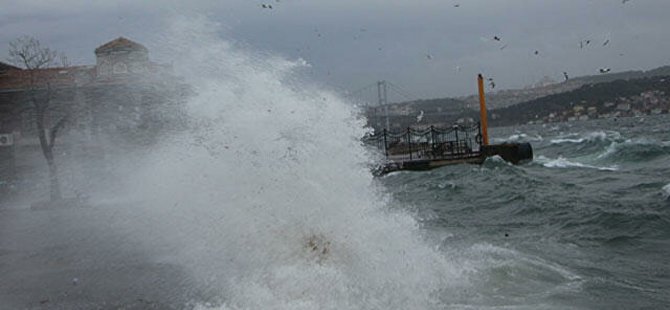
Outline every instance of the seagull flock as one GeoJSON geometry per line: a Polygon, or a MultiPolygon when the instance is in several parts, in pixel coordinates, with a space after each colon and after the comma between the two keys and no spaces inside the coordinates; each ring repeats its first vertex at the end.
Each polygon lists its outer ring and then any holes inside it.
{"type": "MultiPolygon", "coordinates": [[[[500,45],[499,50],[503,50],[508,47],[508,43],[504,42],[500,35],[494,35],[492,39],[493,41],[500,42],[501,46],[500,45]]],[[[584,49],[590,46],[593,40],[590,39],[584,39],[579,41],[579,48],[584,49]]],[[[273,5],[269,3],[263,3],[259,5],[263,9],[273,10],[273,5]]],[[[608,73],[612,70],[609,67],[599,68],[599,73],[604,74],[608,73]]],[[[492,77],[487,79],[490,88],[494,89],[496,85],[492,77]]],[[[432,54],[425,54],[425,58],[430,61],[434,58],[432,54]]],[[[563,74],[565,81],[569,81],[569,76],[567,72],[563,72],[563,74]]],[[[610,42],[610,39],[606,39],[602,44],[603,47],[607,46],[610,42]]],[[[318,29],[314,29],[317,37],[321,38],[322,36],[318,29]]],[[[534,50],[532,55],[539,56],[540,54],[540,50],[534,50]]],[[[453,7],[457,8],[461,7],[461,3],[454,3],[453,7]]],[[[622,0],[621,4],[625,4],[632,0],[622,0]]],[[[423,115],[420,115],[420,117],[417,117],[417,121],[420,122],[423,115]]],[[[364,32],[368,30],[361,27],[360,32],[364,32]]],[[[460,66],[456,66],[456,70],[460,72],[461,68],[460,66]]],[[[384,49],[380,46],[377,50],[381,51],[384,49]]],[[[358,39],[358,36],[354,35],[354,40],[358,39]]],[[[280,2],[280,0],[275,0],[276,4],[280,2]]],[[[623,53],[618,55],[623,56],[623,53]]]]}

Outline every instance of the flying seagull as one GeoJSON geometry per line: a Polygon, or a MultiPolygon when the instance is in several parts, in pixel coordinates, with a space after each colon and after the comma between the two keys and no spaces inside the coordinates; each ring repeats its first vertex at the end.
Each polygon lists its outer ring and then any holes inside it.
{"type": "Polygon", "coordinates": [[[608,38],[603,44],[603,46],[605,46],[609,44],[610,40],[608,38]]]}
{"type": "Polygon", "coordinates": [[[567,73],[568,72],[563,72],[563,74],[566,82],[568,80],[569,78],[569,77],[567,73]]]}
{"type": "Polygon", "coordinates": [[[421,110],[419,115],[416,117],[417,121],[417,123],[421,122],[423,118],[424,114],[424,112],[425,111],[421,110]]]}
{"type": "Polygon", "coordinates": [[[599,69],[599,72],[603,74],[606,73],[610,72],[611,69],[609,68],[603,68],[599,69]]]}
{"type": "Polygon", "coordinates": [[[495,35],[493,39],[496,41],[501,41],[500,37],[496,36],[495,35]]]}
{"type": "Polygon", "coordinates": [[[494,89],[496,84],[495,83],[493,79],[494,78],[488,78],[489,83],[491,88],[494,89]]]}

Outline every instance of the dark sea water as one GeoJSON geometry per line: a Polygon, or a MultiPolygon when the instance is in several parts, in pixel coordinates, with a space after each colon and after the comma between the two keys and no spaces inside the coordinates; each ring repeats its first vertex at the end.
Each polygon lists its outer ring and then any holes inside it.
{"type": "Polygon", "coordinates": [[[515,128],[490,128],[494,143],[505,141],[530,142],[534,149],[535,162],[519,166],[513,166],[495,158],[487,160],[482,166],[464,165],[445,167],[427,172],[400,172],[384,177],[381,181],[392,195],[394,207],[414,213],[427,234],[438,241],[443,252],[457,265],[467,270],[468,280],[445,292],[441,298],[446,308],[605,309],[662,309],[670,306],[670,118],[666,116],[601,120],[584,122],[527,126],[515,128]]]}

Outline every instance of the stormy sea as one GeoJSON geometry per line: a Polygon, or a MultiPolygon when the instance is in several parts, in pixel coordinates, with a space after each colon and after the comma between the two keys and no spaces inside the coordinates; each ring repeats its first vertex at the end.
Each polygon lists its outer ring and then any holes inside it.
{"type": "Polygon", "coordinates": [[[425,172],[401,172],[375,178],[369,168],[378,158],[360,140],[369,130],[358,108],[327,87],[310,82],[301,74],[310,64],[248,51],[220,39],[206,21],[181,20],[163,39],[166,52],[190,61],[175,64],[175,71],[195,89],[187,106],[189,129],[163,137],[152,147],[107,155],[93,177],[77,172],[82,162],[59,157],[66,196],[76,189],[89,201],[85,206],[32,209],[31,205],[47,188],[38,186],[33,194],[4,202],[0,211],[0,309],[606,309],[667,308],[670,302],[670,140],[668,116],[596,121],[513,128],[489,128],[494,141],[528,141],[534,146],[535,161],[517,167],[492,157],[482,165],[456,165],[425,172]]]}
{"type": "Polygon", "coordinates": [[[670,262],[666,259],[670,254],[670,134],[667,127],[670,121],[667,116],[656,116],[490,129],[494,136],[493,142],[529,142],[534,146],[535,158],[532,163],[516,166],[491,157],[481,166],[450,166],[427,172],[400,172],[385,177],[380,181],[392,195],[395,208],[408,211],[416,216],[423,230],[439,243],[441,252],[468,268],[465,284],[457,290],[447,292],[441,296],[446,308],[603,309],[659,309],[669,306],[670,262]]]}

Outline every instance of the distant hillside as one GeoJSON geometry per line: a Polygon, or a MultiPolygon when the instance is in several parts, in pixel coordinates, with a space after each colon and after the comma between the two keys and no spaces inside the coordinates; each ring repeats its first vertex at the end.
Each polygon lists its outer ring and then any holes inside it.
{"type": "MultiPolygon", "coordinates": [[[[472,110],[468,109],[465,102],[461,100],[450,98],[421,100],[391,104],[388,105],[389,122],[392,128],[405,128],[409,126],[422,125],[428,126],[432,125],[441,126],[453,124],[464,112],[471,112],[472,110]],[[422,115],[419,122],[417,122],[417,116],[422,115]]],[[[380,128],[385,127],[386,119],[384,107],[371,107],[366,112],[369,125],[376,128],[380,128]]]]}
{"type": "MultiPolygon", "coordinates": [[[[567,121],[570,117],[583,118],[588,112],[567,113],[574,105],[583,106],[585,110],[590,107],[595,108],[597,112],[591,112],[591,118],[608,115],[613,110],[612,106],[604,107],[605,102],[616,104],[624,102],[616,98],[621,97],[632,102],[644,102],[637,96],[646,91],[657,90],[665,93],[653,95],[660,98],[666,97],[670,92],[665,89],[664,82],[658,82],[660,77],[670,76],[670,66],[665,66],[647,71],[629,71],[571,78],[564,82],[526,89],[505,90],[487,94],[487,105],[490,111],[491,125],[496,126],[525,123],[531,121],[567,121]],[[549,120],[550,113],[559,113],[553,118],[549,120]]],[[[390,128],[397,129],[420,125],[425,126],[448,126],[460,120],[474,119],[478,121],[478,95],[463,98],[442,98],[389,104],[388,109],[390,128]],[[420,122],[416,121],[422,110],[423,115],[420,122]]],[[[384,107],[372,107],[366,110],[369,125],[377,129],[385,127],[386,121],[384,107]]],[[[621,117],[634,112],[630,111],[620,111],[621,117]]],[[[647,107],[646,113],[651,113],[651,108],[647,107]]]]}
{"type": "Polygon", "coordinates": [[[555,122],[575,120],[579,119],[583,120],[597,118],[625,116],[633,116],[668,113],[670,109],[670,72],[667,76],[645,77],[634,79],[620,79],[615,81],[584,85],[576,90],[547,96],[522,103],[493,110],[489,113],[492,117],[491,126],[503,126],[528,123],[555,122]]]}
{"type": "MultiPolygon", "coordinates": [[[[572,91],[588,84],[593,84],[609,82],[619,80],[623,80],[638,79],[648,77],[666,76],[670,75],[670,66],[664,66],[652,70],[644,71],[628,71],[578,77],[572,78],[564,82],[556,83],[539,87],[521,89],[503,90],[487,94],[487,103],[490,109],[500,108],[524,102],[551,95],[572,91]]],[[[472,95],[467,97],[458,98],[475,107],[478,103],[478,95],[472,95]]]]}
{"type": "Polygon", "coordinates": [[[467,107],[464,101],[452,98],[440,98],[436,99],[418,100],[415,101],[395,104],[391,105],[400,107],[405,106],[409,107],[415,112],[425,111],[424,113],[432,114],[447,113],[451,113],[460,111],[467,107]]]}
{"type": "Polygon", "coordinates": [[[587,76],[579,77],[572,79],[573,82],[577,82],[583,85],[588,84],[594,84],[614,81],[617,80],[627,80],[645,78],[649,77],[670,76],[670,66],[663,66],[658,68],[646,71],[628,71],[596,75],[587,76]]]}

